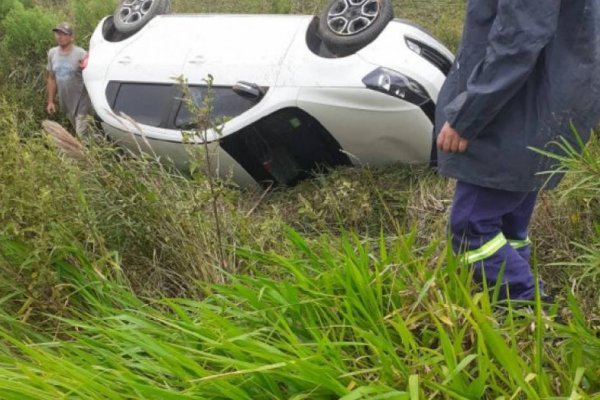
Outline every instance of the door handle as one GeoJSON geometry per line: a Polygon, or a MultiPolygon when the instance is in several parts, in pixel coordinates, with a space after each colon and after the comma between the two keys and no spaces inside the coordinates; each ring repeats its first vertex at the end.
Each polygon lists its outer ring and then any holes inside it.
{"type": "Polygon", "coordinates": [[[206,61],[204,57],[205,56],[199,55],[195,55],[189,62],[189,63],[194,64],[201,64],[205,62],[206,61]]]}
{"type": "Polygon", "coordinates": [[[117,61],[118,63],[123,64],[127,64],[131,63],[132,59],[130,58],[132,57],[126,56],[117,61]]]}

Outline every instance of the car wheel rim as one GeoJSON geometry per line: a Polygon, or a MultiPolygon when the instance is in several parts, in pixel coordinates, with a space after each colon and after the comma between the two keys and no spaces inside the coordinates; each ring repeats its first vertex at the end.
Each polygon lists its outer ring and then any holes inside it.
{"type": "Polygon", "coordinates": [[[372,25],[380,13],[380,0],[338,0],[330,6],[327,18],[327,22],[330,29],[335,33],[342,36],[351,36],[363,31],[372,25]]]}
{"type": "Polygon", "coordinates": [[[144,18],[151,8],[154,0],[124,0],[119,13],[119,17],[123,23],[128,24],[133,24],[137,23],[144,18]]]}

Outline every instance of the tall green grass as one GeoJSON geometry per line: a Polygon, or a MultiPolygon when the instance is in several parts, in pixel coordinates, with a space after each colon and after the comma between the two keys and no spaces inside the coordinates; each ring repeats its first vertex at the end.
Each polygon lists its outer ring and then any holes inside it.
{"type": "Polygon", "coordinates": [[[588,293],[587,297],[595,309],[600,309],[600,296],[594,289],[600,282],[600,149],[598,135],[592,133],[590,143],[586,146],[581,140],[579,135],[575,132],[575,140],[570,141],[563,138],[556,144],[560,150],[561,154],[542,153],[557,161],[557,170],[550,173],[561,173],[567,176],[566,180],[563,184],[557,202],[568,210],[568,218],[578,226],[576,233],[570,242],[571,245],[584,253],[566,262],[562,261],[554,264],[573,269],[571,280],[575,286],[587,285],[588,293]]]}
{"type": "Polygon", "coordinates": [[[145,305],[126,288],[110,280],[95,279],[67,261],[72,257],[80,258],[82,254],[63,252],[63,269],[70,270],[73,296],[87,301],[75,319],[62,319],[52,335],[42,334],[4,313],[0,336],[0,382],[4,399],[51,399],[58,398],[115,399],[133,398],[154,399],[218,398],[227,399],[308,398],[312,399],[525,398],[578,398],[600,394],[600,338],[588,327],[574,299],[568,304],[575,316],[568,325],[558,324],[538,311],[531,314],[510,310],[507,314],[493,309],[489,298],[470,286],[471,279],[450,254],[432,262],[432,255],[439,251],[439,243],[415,250],[415,234],[367,243],[353,235],[344,235],[339,239],[324,237],[310,243],[291,230],[287,236],[294,249],[290,257],[247,249],[237,253],[254,267],[253,274],[234,274],[227,285],[203,285],[208,295],[204,300],[182,299],[159,299],[145,305]],[[267,264],[271,272],[262,272],[267,264]]]}

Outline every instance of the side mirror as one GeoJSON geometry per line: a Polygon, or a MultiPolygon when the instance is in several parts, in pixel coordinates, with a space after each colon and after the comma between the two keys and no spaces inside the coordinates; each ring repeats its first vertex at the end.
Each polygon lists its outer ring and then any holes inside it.
{"type": "Polygon", "coordinates": [[[243,97],[256,100],[260,100],[264,96],[265,92],[261,87],[256,84],[243,81],[238,81],[233,87],[233,91],[237,94],[243,97]]]}

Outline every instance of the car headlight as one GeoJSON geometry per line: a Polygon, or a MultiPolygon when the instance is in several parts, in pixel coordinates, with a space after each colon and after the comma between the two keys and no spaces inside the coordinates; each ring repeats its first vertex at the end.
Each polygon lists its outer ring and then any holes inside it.
{"type": "Polygon", "coordinates": [[[418,106],[422,106],[432,100],[424,88],[424,87],[414,80],[396,71],[386,68],[381,67],[373,71],[363,78],[362,82],[370,89],[376,90],[389,95],[402,99],[418,106]]]}

